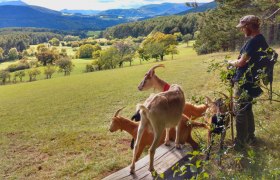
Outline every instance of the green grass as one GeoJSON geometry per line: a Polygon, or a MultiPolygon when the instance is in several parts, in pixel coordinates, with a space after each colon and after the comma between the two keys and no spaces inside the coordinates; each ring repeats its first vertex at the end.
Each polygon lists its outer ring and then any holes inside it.
{"type": "MultiPolygon", "coordinates": [[[[132,152],[129,147],[131,137],[125,132],[110,133],[108,130],[111,118],[116,110],[121,107],[127,106],[120,114],[128,118],[134,113],[136,104],[145,100],[153,91],[139,92],[137,86],[149,68],[158,63],[150,62],[142,65],[137,65],[111,70],[88,73],[74,73],[70,76],[4,86],[0,86],[0,155],[1,159],[0,166],[0,176],[6,179],[99,179],[117,170],[129,165],[132,157],[132,152]]],[[[158,76],[170,83],[176,83],[182,85],[187,101],[193,96],[214,96],[213,91],[225,90],[219,86],[219,81],[216,74],[207,73],[207,63],[212,59],[222,60],[226,54],[231,54],[234,58],[235,53],[220,53],[201,56],[197,56],[192,49],[184,44],[179,46],[180,54],[176,55],[173,61],[168,55],[163,63],[167,68],[158,68],[156,72],[158,76]]],[[[234,171],[236,176],[245,177],[253,176],[252,171],[260,171],[264,169],[272,170],[279,167],[279,148],[275,145],[280,143],[279,129],[280,125],[279,114],[280,105],[274,102],[272,107],[265,101],[264,106],[260,102],[255,106],[257,126],[257,135],[265,142],[260,148],[256,149],[258,163],[266,167],[254,166],[241,173],[234,171]],[[261,112],[265,107],[266,113],[261,112]],[[263,125],[262,129],[259,124],[263,125]]],[[[278,64],[276,71],[275,90],[280,94],[280,68],[278,64]]],[[[85,60],[77,60],[76,68],[81,70],[85,60]]],[[[232,174],[224,170],[222,176],[231,176],[232,174]]],[[[203,131],[205,130],[196,130],[196,132],[203,131]]]]}

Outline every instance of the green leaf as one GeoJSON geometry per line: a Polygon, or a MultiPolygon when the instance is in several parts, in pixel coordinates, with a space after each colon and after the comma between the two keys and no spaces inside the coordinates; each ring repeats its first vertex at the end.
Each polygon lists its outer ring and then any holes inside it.
{"type": "Polygon", "coordinates": [[[162,173],[159,175],[161,179],[164,179],[165,176],[164,173],[162,173]]]}
{"type": "Polygon", "coordinates": [[[184,166],[181,166],[180,170],[181,172],[185,172],[187,169],[187,167],[183,165],[184,166]]]}
{"type": "Polygon", "coordinates": [[[191,172],[193,173],[197,173],[197,170],[196,165],[195,167],[194,165],[190,167],[191,172]]]}
{"type": "Polygon", "coordinates": [[[207,178],[208,179],[209,178],[209,174],[206,172],[203,173],[203,178],[207,178]]]}
{"type": "Polygon", "coordinates": [[[196,163],[196,167],[199,168],[201,167],[201,163],[202,161],[201,160],[197,160],[196,163]]]}

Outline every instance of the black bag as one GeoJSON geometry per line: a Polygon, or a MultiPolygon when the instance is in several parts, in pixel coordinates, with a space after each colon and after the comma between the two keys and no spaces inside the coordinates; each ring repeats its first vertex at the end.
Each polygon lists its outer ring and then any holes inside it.
{"type": "Polygon", "coordinates": [[[269,98],[271,101],[272,97],[272,88],[273,76],[273,72],[274,66],[277,61],[278,57],[278,55],[275,50],[269,47],[265,50],[260,50],[262,49],[258,50],[263,53],[263,56],[261,56],[261,59],[257,62],[255,64],[252,71],[254,75],[257,79],[258,80],[263,82],[263,84],[267,86],[269,84],[270,84],[269,93],[269,98]]]}

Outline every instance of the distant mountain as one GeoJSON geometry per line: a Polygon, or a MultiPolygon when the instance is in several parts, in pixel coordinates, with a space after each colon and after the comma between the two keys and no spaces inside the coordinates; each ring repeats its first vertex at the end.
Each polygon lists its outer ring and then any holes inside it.
{"type": "MultiPolygon", "coordinates": [[[[183,3],[163,3],[161,4],[152,4],[143,6],[136,9],[133,8],[129,9],[111,9],[103,11],[97,12],[94,10],[63,10],[60,12],[71,14],[79,13],[78,14],[90,15],[109,16],[120,16],[124,18],[131,19],[135,20],[145,18],[149,18],[157,16],[164,16],[176,14],[187,10],[192,9],[192,7],[188,7],[183,3]]],[[[199,3],[199,5],[203,5],[203,3],[199,3]]]]}
{"type": "Polygon", "coordinates": [[[213,2],[202,4],[202,5],[195,8],[189,9],[185,11],[178,13],[178,15],[182,15],[190,13],[203,12],[207,11],[207,10],[216,8],[217,6],[217,4],[214,0],[213,2]]]}
{"type": "Polygon", "coordinates": [[[0,6],[9,5],[22,6],[26,6],[27,4],[21,1],[2,1],[4,2],[0,2],[0,6]]]}
{"type": "Polygon", "coordinates": [[[60,11],[63,13],[71,14],[86,15],[96,15],[102,11],[98,10],[72,10],[64,9],[60,11]]]}
{"type": "Polygon", "coordinates": [[[127,22],[125,19],[113,18],[101,18],[97,16],[88,16],[68,15],[64,15],[60,12],[37,6],[30,6],[26,5],[24,6],[2,5],[0,8],[0,28],[7,27],[28,27],[47,28],[65,30],[80,30],[84,29],[97,30],[102,30],[108,27],[122,23],[127,22]]]}
{"type": "Polygon", "coordinates": [[[171,15],[176,14],[180,12],[185,11],[189,9],[191,9],[191,7],[187,7],[184,3],[163,3],[161,4],[154,4],[146,5],[136,9],[112,9],[100,12],[99,15],[117,15],[122,16],[125,18],[132,19],[136,19],[152,17],[163,15],[165,16],[167,15],[171,15]]]}

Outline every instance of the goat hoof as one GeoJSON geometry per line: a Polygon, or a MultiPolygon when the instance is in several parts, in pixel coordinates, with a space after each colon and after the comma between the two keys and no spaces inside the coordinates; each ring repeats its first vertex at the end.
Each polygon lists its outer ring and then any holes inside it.
{"type": "Polygon", "coordinates": [[[181,145],[179,144],[177,144],[175,145],[176,149],[182,149],[181,145]]]}
{"type": "Polygon", "coordinates": [[[170,146],[170,141],[166,141],[164,144],[167,146],[170,146]]]}
{"type": "Polygon", "coordinates": [[[149,171],[152,173],[155,171],[154,167],[149,167],[149,171]]]}
{"type": "Polygon", "coordinates": [[[136,167],[132,166],[130,168],[130,174],[135,174],[135,168],[136,167]]]}

